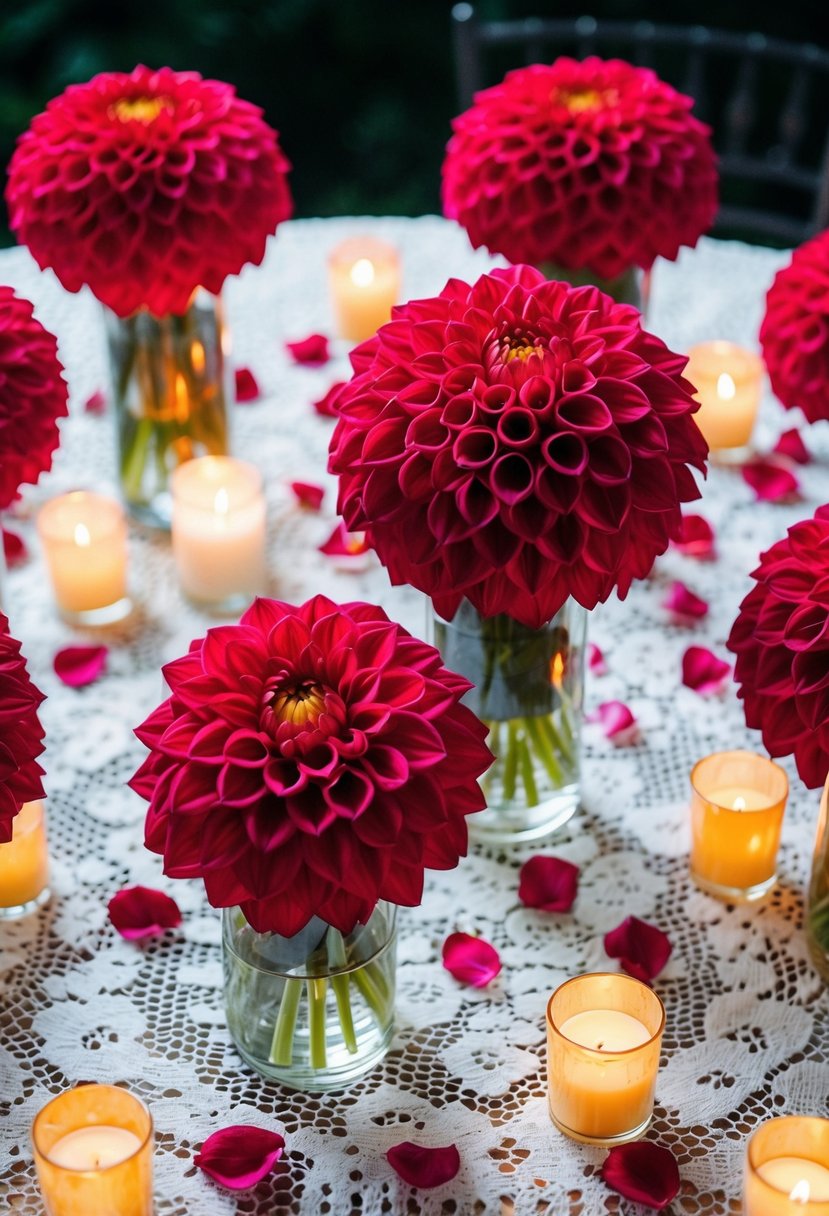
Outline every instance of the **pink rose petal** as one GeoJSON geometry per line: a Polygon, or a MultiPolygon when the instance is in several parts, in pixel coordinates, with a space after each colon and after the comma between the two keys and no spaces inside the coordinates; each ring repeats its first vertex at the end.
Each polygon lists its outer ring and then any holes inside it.
{"type": "Polygon", "coordinates": [[[128,940],[136,940],[161,934],[180,925],[182,918],[180,910],[175,901],[163,892],[139,885],[122,889],[109,900],[108,909],[110,921],[121,936],[128,940]]]}
{"type": "Polygon", "coordinates": [[[680,581],[674,581],[666,597],[662,602],[662,606],[678,621],[682,623],[690,622],[704,618],[708,614],[709,608],[708,602],[698,596],[680,581]]]}
{"type": "Polygon", "coordinates": [[[587,650],[587,662],[589,670],[595,675],[599,676],[607,674],[609,670],[606,661],[600,648],[594,643],[589,643],[587,650]]]}
{"type": "Polygon", "coordinates": [[[664,1208],[673,1201],[680,1189],[680,1176],[676,1159],[668,1148],[646,1141],[635,1141],[611,1148],[602,1166],[601,1173],[606,1184],[626,1198],[658,1210],[664,1208]]]}
{"type": "Polygon", "coordinates": [[[283,1152],[285,1142],[281,1134],[261,1128],[243,1125],[234,1125],[216,1131],[204,1141],[200,1152],[194,1156],[194,1164],[221,1185],[232,1190],[249,1189],[270,1173],[283,1152]]]}
{"type": "Polygon", "coordinates": [[[106,665],[108,650],[106,646],[69,646],[58,651],[54,658],[54,670],[63,683],[71,687],[80,687],[94,682],[103,671],[106,665]]]}
{"type": "Polygon", "coordinates": [[[290,482],[290,487],[300,505],[312,511],[319,511],[326,492],[323,486],[313,483],[307,483],[299,481],[290,482]]]}
{"type": "Polygon", "coordinates": [[[313,407],[318,414],[324,417],[336,417],[338,412],[336,407],[337,401],[342,390],[346,386],[347,381],[338,381],[332,385],[322,398],[313,403],[313,407]]]}
{"type": "Polygon", "coordinates": [[[387,1151],[386,1158],[401,1179],[410,1185],[424,1189],[438,1187],[452,1180],[458,1173],[460,1166],[460,1157],[457,1147],[453,1144],[442,1147],[431,1148],[417,1145],[407,1141],[394,1146],[387,1151]]]}
{"type": "Polygon", "coordinates": [[[742,474],[744,479],[754,492],[757,501],[776,502],[796,496],[799,491],[799,482],[793,471],[778,458],[760,457],[742,466],[742,474]]]}
{"type": "Polygon", "coordinates": [[[611,700],[600,704],[588,717],[588,721],[600,723],[607,738],[617,746],[625,746],[633,744],[639,740],[641,733],[637,720],[628,706],[617,700],[611,700]]]}
{"type": "Polygon", "coordinates": [[[774,454],[782,456],[802,465],[810,464],[812,457],[799,431],[794,428],[781,434],[773,449],[774,454]]]}
{"type": "Polygon", "coordinates": [[[443,966],[460,982],[481,988],[490,983],[501,971],[501,962],[498,954],[492,945],[483,939],[464,933],[454,933],[447,938],[442,949],[443,966]]]}
{"type": "Polygon", "coordinates": [[[689,514],[682,517],[682,530],[679,538],[673,542],[675,547],[687,555],[702,560],[711,560],[715,555],[715,535],[713,529],[709,523],[703,516],[696,514],[689,514]]]}
{"type": "Polygon", "coordinates": [[[580,870],[578,866],[566,860],[554,857],[538,855],[531,858],[521,866],[518,897],[525,906],[549,912],[570,912],[576,897],[580,870]]]}
{"type": "Polygon", "coordinates": [[[284,344],[295,362],[301,364],[321,366],[330,359],[328,338],[321,334],[315,333],[300,341],[290,342],[284,344]]]}
{"type": "Polygon", "coordinates": [[[319,551],[328,556],[358,557],[368,552],[369,548],[363,532],[349,533],[342,520],[335,528],[327,540],[318,547],[319,551]]]}
{"type": "Polygon", "coordinates": [[[238,403],[249,403],[260,398],[260,389],[258,383],[250,369],[246,368],[237,368],[235,372],[235,398],[238,403]]]}
{"type": "Polygon", "coordinates": [[[604,945],[609,958],[619,959],[624,970],[633,977],[648,983],[664,969],[672,952],[672,945],[667,935],[657,927],[630,915],[617,928],[605,934],[604,945]]]}
{"type": "Polygon", "coordinates": [[[95,416],[99,416],[105,413],[107,404],[106,397],[102,390],[96,390],[86,401],[83,408],[86,414],[90,414],[95,416]]]}
{"type": "Polygon", "coordinates": [[[731,666],[708,649],[700,646],[691,646],[685,652],[682,659],[682,682],[685,686],[702,695],[720,691],[724,685],[731,671],[731,666]]]}
{"type": "Polygon", "coordinates": [[[23,538],[14,532],[3,529],[2,533],[3,549],[6,563],[9,569],[22,564],[28,559],[29,553],[23,538]]]}

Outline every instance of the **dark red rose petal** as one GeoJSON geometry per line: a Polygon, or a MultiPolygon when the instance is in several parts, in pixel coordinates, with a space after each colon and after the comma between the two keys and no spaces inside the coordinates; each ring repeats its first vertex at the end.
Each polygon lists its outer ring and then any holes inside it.
{"type": "Polygon", "coordinates": [[[302,340],[286,343],[286,348],[295,362],[302,364],[321,366],[330,360],[329,339],[324,335],[315,333],[302,340]]]}
{"type": "Polygon", "coordinates": [[[680,1176],[675,1156],[665,1147],[646,1141],[636,1141],[611,1148],[602,1166],[602,1177],[609,1187],[629,1199],[655,1209],[663,1209],[674,1200],[680,1189],[680,1176]]]}
{"type": "Polygon", "coordinates": [[[698,646],[691,646],[685,651],[682,661],[682,683],[694,691],[702,695],[717,692],[722,688],[731,670],[730,665],[716,656],[713,652],[706,648],[698,646]]]}
{"type": "Polygon", "coordinates": [[[793,471],[778,458],[765,458],[761,457],[742,465],[742,475],[747,484],[753,489],[757,501],[775,502],[795,497],[799,491],[799,482],[793,471]]]}
{"type": "Polygon", "coordinates": [[[519,898],[525,906],[551,912],[570,912],[576,897],[580,870],[578,866],[563,859],[538,855],[529,859],[520,869],[519,898]]]}
{"type": "Polygon", "coordinates": [[[657,927],[634,916],[628,916],[617,928],[605,934],[604,945],[609,958],[619,959],[624,970],[632,976],[645,982],[650,982],[664,969],[672,952],[672,945],[667,935],[657,927]]]}
{"type": "Polygon", "coordinates": [[[99,416],[105,413],[107,404],[106,396],[102,390],[97,390],[84,402],[84,412],[95,416],[99,416]]]}
{"type": "Polygon", "coordinates": [[[295,481],[290,483],[290,487],[300,505],[309,510],[315,511],[319,510],[325,495],[325,488],[318,484],[295,481]]]}
{"type": "Polygon", "coordinates": [[[463,933],[454,933],[447,938],[442,949],[443,966],[460,982],[481,988],[489,984],[501,971],[501,959],[492,945],[483,939],[463,933]]]}
{"type": "Polygon", "coordinates": [[[313,403],[313,407],[318,414],[324,417],[337,417],[338,412],[336,407],[338,399],[347,382],[343,381],[338,381],[332,385],[322,398],[313,403]]]}
{"type": "Polygon", "coordinates": [[[29,555],[27,547],[22,537],[11,531],[3,529],[2,535],[4,556],[8,567],[12,568],[25,562],[29,555]]]}
{"type": "Polygon", "coordinates": [[[715,538],[714,531],[710,524],[703,516],[696,514],[688,514],[683,516],[680,536],[674,543],[675,547],[687,555],[702,560],[712,559],[715,555],[715,538]]]}
{"type": "Polygon", "coordinates": [[[774,453],[802,465],[810,464],[811,460],[811,455],[798,429],[794,428],[781,434],[773,449],[774,453]]]}
{"type": "Polygon", "coordinates": [[[174,900],[163,892],[139,885],[122,889],[111,898],[108,904],[109,919],[116,929],[126,940],[135,940],[159,935],[167,930],[178,927],[182,919],[180,909],[174,900]]]}
{"type": "Polygon", "coordinates": [[[95,681],[102,673],[106,665],[108,650],[106,646],[69,646],[57,652],[54,659],[54,670],[63,683],[71,687],[82,687],[95,681]]]}
{"type": "Polygon", "coordinates": [[[270,1173],[282,1154],[285,1145],[284,1138],[278,1133],[261,1128],[242,1125],[234,1125],[217,1131],[207,1138],[194,1158],[194,1164],[220,1185],[233,1190],[242,1190],[252,1187],[270,1173]]]}
{"type": "Polygon", "coordinates": [[[387,1159],[399,1176],[410,1185],[424,1189],[438,1187],[452,1180],[458,1173],[460,1166],[460,1158],[458,1150],[454,1144],[443,1147],[431,1148],[417,1145],[411,1142],[403,1142],[389,1149],[386,1154],[387,1159]]]}
{"type": "Polygon", "coordinates": [[[260,388],[251,370],[247,368],[238,368],[235,372],[235,395],[237,403],[249,403],[260,398],[260,388]]]}

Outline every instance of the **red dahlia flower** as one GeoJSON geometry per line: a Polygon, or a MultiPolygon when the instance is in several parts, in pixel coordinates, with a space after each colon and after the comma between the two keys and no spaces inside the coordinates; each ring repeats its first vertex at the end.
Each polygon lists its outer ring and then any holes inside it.
{"type": "Polygon", "coordinates": [[[12,839],[14,818],[25,803],[43,796],[44,792],[41,780],[43,771],[36,758],[42,754],[44,732],[38,717],[38,708],[44,698],[29,677],[19,643],[10,635],[8,619],[0,612],[0,844],[7,843],[12,839]]]}
{"type": "Polygon", "coordinates": [[[794,754],[799,775],[810,789],[822,786],[829,771],[829,570],[829,504],[818,509],[813,519],[803,521],[788,529],[788,535],[760,556],[760,564],[752,574],[756,584],[744,599],[726,645],[736,656],[735,673],[748,727],[761,730],[763,742],[772,757],[794,754]]]}
{"type": "Polygon", "coordinates": [[[217,293],[228,275],[237,274],[246,263],[260,264],[268,237],[293,209],[285,175],[290,167],[259,108],[238,98],[232,86],[187,72],[138,66],[130,73],[103,73],[84,84],[71,86],[36,117],[19,140],[10,165],[6,195],[12,228],[42,268],[51,267],[67,290],[77,291],[85,284],[121,317],[145,307],[155,315],[184,312],[197,286],[217,293]]]}
{"type": "Polygon", "coordinates": [[[68,391],[57,356],[57,340],[34,318],[32,304],[16,296],[10,287],[0,286],[0,511],[16,499],[21,484],[34,484],[41,474],[51,467],[53,453],[59,442],[58,418],[66,416],[68,391]]]}
{"type": "Polygon", "coordinates": [[[470,683],[443,668],[438,652],[390,621],[381,609],[358,603],[339,606],[319,595],[300,607],[259,598],[236,625],[215,628],[163,671],[173,693],[136,732],[152,752],[129,784],[150,803],[146,824],[146,847],[165,856],[165,872],[172,877],[203,877],[210,902],[217,907],[240,905],[254,929],[291,936],[316,915],[345,933],[367,919],[380,898],[411,906],[420,902],[425,868],[450,869],[466,853],[466,815],[485,806],[476,779],[491,763],[484,726],[459,702],[470,683]]]}
{"type": "Polygon", "coordinates": [[[529,266],[483,275],[473,286],[451,279],[438,298],[412,302],[394,309],[393,319],[351,355],[356,375],[338,397],[339,421],[332,437],[329,470],[340,475],[339,508],[349,531],[364,531],[395,583],[409,583],[430,595],[438,612],[450,619],[464,596],[486,617],[503,612],[533,629],[547,622],[571,595],[588,609],[607,599],[615,586],[624,597],[634,577],[643,577],[683,527],[679,503],[700,497],[689,464],[703,471],[707,447],[692,417],[698,406],[681,374],[686,361],[640,327],[640,313],[593,288],[548,281],[529,266]]]}
{"type": "Polygon", "coordinates": [[[551,262],[569,268],[585,268],[610,280],[635,265],[648,269],[658,256],[674,259],[682,245],[692,245],[712,226],[717,208],[717,171],[709,128],[691,115],[692,101],[659,79],[652,71],[617,60],[559,58],[550,66],[540,64],[510,72],[502,83],[477,94],[471,108],[454,120],[443,168],[443,212],[464,226],[474,247],[483,245],[517,263],[551,262]]]}
{"type": "Polygon", "coordinates": [[[777,274],[766,296],[766,309],[759,335],[764,359],[774,393],[786,409],[799,407],[810,423],[829,418],[829,231],[825,231],[795,250],[790,263],[777,274]]]}

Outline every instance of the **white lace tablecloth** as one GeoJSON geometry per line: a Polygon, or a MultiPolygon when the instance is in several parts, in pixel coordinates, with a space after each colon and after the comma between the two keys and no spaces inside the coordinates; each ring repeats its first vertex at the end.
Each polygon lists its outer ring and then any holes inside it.
{"type": "MultiPolygon", "coordinates": [[[[384,1065],[347,1093],[307,1097],[265,1082],[242,1065],[223,1025],[219,916],[205,904],[200,883],[169,882],[142,843],[143,803],[124,786],[143,753],[130,731],[164,695],[159,669],[212,623],[185,603],[176,588],[167,540],[132,535],[132,584],[144,612],[134,631],[111,634],[107,674],[82,691],[61,686],[51,668],[56,649],[80,638],[57,618],[30,519],[15,522],[33,549],[30,562],[10,574],[10,614],[36,680],[44,691],[53,897],[39,915],[0,930],[0,1206],[20,1216],[40,1213],[28,1139],[32,1117],[51,1096],[77,1081],[124,1082],[149,1101],[157,1130],[157,1216],[270,1216],[277,1213],[561,1216],[640,1211],[608,1191],[597,1173],[605,1153],[569,1142],[551,1126],[546,1107],[544,1009],[549,994],[566,976],[606,967],[602,935],[632,913],[669,931],[675,954],[656,985],[669,1013],[651,1137],[674,1149],[684,1181],[675,1214],[738,1212],[744,1142],[752,1127],[774,1112],[826,1112],[829,1083],[829,1000],[808,960],[802,932],[802,900],[819,800],[794,774],[783,834],[779,887],[764,908],[729,908],[691,886],[687,867],[688,774],[697,758],[724,747],[760,745],[745,729],[735,691],[704,700],[680,684],[680,660],[689,643],[711,646],[719,655],[759,552],[829,496],[829,446],[813,433],[808,442],[822,458],[803,470],[804,501],[795,505],[757,505],[738,472],[713,468],[700,507],[717,528],[719,559],[704,565],[671,551],[624,603],[612,602],[592,614],[591,636],[604,650],[612,671],[589,682],[589,703],[617,698],[629,703],[644,729],[640,745],[615,750],[594,726],[586,728],[584,807],[560,837],[506,857],[475,850],[459,868],[429,881],[423,906],[402,915],[396,1038],[384,1065]],[[279,1129],[287,1139],[283,1168],[242,1196],[220,1191],[192,1165],[192,1154],[210,1132],[235,1122],[279,1129]],[[186,916],[180,931],[142,947],[121,940],[107,920],[107,898],[128,882],[160,887],[176,897],[186,916]],[[579,896],[572,916],[525,911],[516,898],[518,866],[533,850],[558,854],[582,866],[579,896]],[[442,1189],[416,1192],[398,1179],[384,1155],[401,1140],[460,1147],[462,1171],[442,1189]],[[499,949],[505,969],[484,992],[459,986],[440,966],[440,945],[454,929],[482,934],[499,949]],[[691,630],[670,624],[660,604],[672,579],[681,578],[712,604],[709,618],[691,630]]],[[[425,609],[415,593],[390,589],[382,568],[342,574],[315,550],[335,523],[333,485],[319,516],[295,510],[285,484],[292,478],[323,481],[331,421],[316,416],[310,403],[346,371],[345,348],[322,370],[290,365],[283,342],[333,328],[325,278],[325,253],[348,232],[370,230],[401,246],[407,296],[436,294],[449,274],[474,277],[489,264],[456,227],[434,217],[415,220],[303,221],[281,228],[263,268],[247,271],[227,289],[236,365],[253,369],[264,397],[235,411],[235,449],[261,464],[269,489],[272,592],[295,601],[321,590],[339,599],[372,599],[417,632],[425,609]]],[[[34,301],[41,320],[57,333],[72,392],[72,411],[54,471],[25,502],[30,506],[66,487],[112,483],[113,420],[83,414],[84,399],[107,383],[101,317],[94,299],[68,295],[20,249],[0,254],[0,278],[34,301]]],[[[766,289],[785,254],[704,240],[698,250],[656,269],[650,326],[677,350],[712,336],[754,345],[766,289]]],[[[769,446],[789,421],[767,395],[757,442],[769,446]]]]}

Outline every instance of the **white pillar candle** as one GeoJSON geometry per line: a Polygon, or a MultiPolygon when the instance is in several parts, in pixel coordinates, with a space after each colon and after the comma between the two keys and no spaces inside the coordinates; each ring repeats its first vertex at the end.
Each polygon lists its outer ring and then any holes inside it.
{"type": "Polygon", "coordinates": [[[647,1042],[652,1036],[646,1026],[633,1016],[617,1010],[603,1009],[583,1012],[570,1017],[560,1026],[560,1033],[572,1042],[595,1051],[614,1052],[630,1050],[647,1042]]]}
{"type": "Polygon", "coordinates": [[[123,508],[116,500],[89,491],[75,491],[52,499],[40,510],[37,521],[38,530],[58,606],[65,617],[78,623],[102,624],[121,619],[129,613],[131,606],[127,593],[127,529],[123,508]]]}
{"type": "Polygon", "coordinates": [[[374,335],[379,327],[390,320],[392,308],[399,298],[401,281],[399,253],[393,246],[371,237],[355,236],[344,241],[332,251],[329,260],[329,277],[332,300],[341,336],[353,342],[360,342],[374,335]]]}
{"type": "Polygon", "coordinates": [[[683,374],[695,387],[700,408],[694,417],[713,453],[745,449],[750,442],[760,402],[763,373],[762,360],[753,352],[726,341],[713,341],[695,346],[689,352],[689,362],[683,374]]]}

